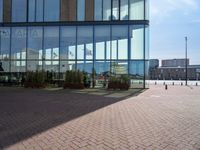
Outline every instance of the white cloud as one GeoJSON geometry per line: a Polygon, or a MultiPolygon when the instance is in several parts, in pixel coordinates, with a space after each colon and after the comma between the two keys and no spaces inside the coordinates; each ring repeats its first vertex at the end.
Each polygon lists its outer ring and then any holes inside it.
{"type": "Polygon", "coordinates": [[[166,18],[167,17],[171,16],[175,13],[182,13],[184,15],[188,15],[190,12],[198,10],[199,6],[198,5],[198,1],[200,0],[150,0],[150,7],[151,15],[151,19],[161,20],[166,18]]]}

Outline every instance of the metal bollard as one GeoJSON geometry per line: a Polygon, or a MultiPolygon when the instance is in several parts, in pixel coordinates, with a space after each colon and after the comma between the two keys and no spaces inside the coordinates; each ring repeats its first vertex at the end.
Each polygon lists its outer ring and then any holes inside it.
{"type": "Polygon", "coordinates": [[[174,87],[174,83],[173,81],[173,85],[174,87]]]}
{"type": "Polygon", "coordinates": [[[182,81],[181,83],[181,87],[183,85],[182,81]]]}
{"type": "Polygon", "coordinates": [[[169,89],[168,88],[167,83],[165,86],[165,90],[169,89]]]}
{"type": "Polygon", "coordinates": [[[196,81],[196,86],[198,86],[198,83],[196,81]]]}
{"type": "Polygon", "coordinates": [[[157,85],[157,82],[155,82],[155,85],[157,85]]]}
{"type": "Polygon", "coordinates": [[[162,84],[165,85],[165,82],[162,84]]]}

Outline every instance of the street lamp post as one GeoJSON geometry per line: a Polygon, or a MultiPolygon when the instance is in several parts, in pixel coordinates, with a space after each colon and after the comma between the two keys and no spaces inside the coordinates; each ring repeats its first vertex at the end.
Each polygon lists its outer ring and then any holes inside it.
{"type": "Polygon", "coordinates": [[[187,43],[188,39],[186,35],[185,40],[185,66],[186,72],[185,70],[186,75],[185,73],[185,79],[186,77],[185,81],[186,87],[188,85],[187,81],[188,77],[188,69],[187,56],[187,43]]]}

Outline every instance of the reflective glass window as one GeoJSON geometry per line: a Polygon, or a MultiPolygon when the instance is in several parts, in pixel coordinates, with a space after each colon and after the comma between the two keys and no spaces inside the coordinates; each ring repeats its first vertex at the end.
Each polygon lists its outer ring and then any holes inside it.
{"type": "Polygon", "coordinates": [[[102,20],[102,8],[103,10],[102,6],[103,7],[102,3],[103,5],[102,0],[95,0],[95,10],[94,8],[95,12],[94,14],[95,16],[95,20],[98,21],[102,20]]]}
{"type": "MultiPolygon", "coordinates": [[[[11,58],[14,59],[20,60],[21,59],[26,59],[26,28],[24,27],[13,27],[12,30],[11,48],[11,58]]],[[[20,62],[17,62],[17,65],[21,65],[20,62]]]]}
{"type": "Polygon", "coordinates": [[[112,8],[112,20],[119,20],[119,0],[113,0],[112,5],[113,5],[112,8]]]}
{"type": "Polygon", "coordinates": [[[42,51],[43,47],[42,49],[43,42],[42,44],[43,36],[43,28],[41,27],[28,27],[28,37],[27,52],[27,58],[30,59],[40,59],[41,61],[42,57],[42,53],[43,49],[42,51]]]}
{"type": "Polygon", "coordinates": [[[95,59],[110,59],[110,54],[109,56],[110,50],[110,44],[108,43],[110,40],[110,26],[95,26],[95,59]]]}
{"type": "Polygon", "coordinates": [[[131,88],[144,88],[144,61],[130,61],[129,66],[129,72],[131,79],[131,88]]]}
{"type": "Polygon", "coordinates": [[[77,0],[77,21],[84,21],[85,19],[85,0],[77,0]]]}
{"type": "Polygon", "coordinates": [[[111,62],[111,75],[115,75],[113,76],[118,75],[127,75],[128,73],[128,62],[126,61],[115,61],[111,62]]]}
{"type": "Polygon", "coordinates": [[[111,20],[111,0],[103,0],[103,20],[111,20]]]}
{"type": "MultiPolygon", "coordinates": [[[[50,65],[58,65],[59,63],[59,34],[59,27],[44,27],[44,53],[43,51],[44,55],[46,68],[51,67],[49,68],[53,67],[50,65]],[[56,61],[53,60],[58,60],[56,61]]],[[[48,68],[47,70],[49,70],[48,68]]]]}
{"type": "Polygon", "coordinates": [[[26,28],[24,27],[13,27],[12,30],[11,48],[11,58],[16,61],[11,61],[11,71],[14,72],[23,72],[25,71],[26,61],[26,28]]]}
{"type": "Polygon", "coordinates": [[[91,26],[80,26],[78,27],[77,40],[77,59],[93,59],[93,27],[91,26]]]}
{"type": "Polygon", "coordinates": [[[27,61],[27,70],[30,71],[42,70],[42,65],[41,61],[27,61]]]}
{"type": "Polygon", "coordinates": [[[1,33],[0,38],[1,36],[0,43],[0,60],[5,60],[5,61],[9,60],[10,56],[10,28],[0,28],[0,35],[1,33]]]}
{"type": "Polygon", "coordinates": [[[127,59],[128,57],[128,26],[123,25],[125,26],[115,25],[117,26],[112,26],[112,59],[127,59]]]}
{"type": "Polygon", "coordinates": [[[60,1],[58,0],[45,0],[44,15],[44,21],[59,21],[60,7],[60,1]]]}
{"type": "Polygon", "coordinates": [[[129,32],[130,38],[130,43],[131,55],[131,59],[144,59],[144,26],[142,25],[132,25],[134,26],[130,26],[130,32],[129,30],[130,34],[129,32]]]}
{"type": "Polygon", "coordinates": [[[121,7],[120,5],[120,20],[128,20],[129,19],[128,12],[129,8],[128,7],[128,0],[121,0],[120,3],[121,7]]]}
{"type": "Polygon", "coordinates": [[[12,22],[26,22],[27,14],[27,0],[12,0],[12,22]]]}
{"type": "Polygon", "coordinates": [[[65,27],[61,27],[60,30],[61,30],[60,33],[60,55],[61,59],[68,59],[75,60],[76,54],[76,27],[72,26],[69,26],[65,27]]]}
{"type": "Polygon", "coordinates": [[[146,26],[145,29],[145,59],[147,59],[148,61],[149,57],[149,26],[146,26]]]}
{"type": "Polygon", "coordinates": [[[28,5],[28,12],[29,10],[28,17],[28,21],[30,22],[34,22],[35,20],[35,10],[36,4],[36,0],[29,0],[28,3],[29,7],[28,5]]]}
{"type": "Polygon", "coordinates": [[[60,72],[63,73],[64,73],[68,70],[74,70],[75,68],[75,61],[60,61],[60,72]]]}
{"type": "Polygon", "coordinates": [[[143,20],[144,18],[144,0],[130,0],[130,20],[143,20]]]}
{"type": "Polygon", "coordinates": [[[149,20],[149,0],[145,0],[145,19],[148,20],[149,20]]]}
{"type": "Polygon", "coordinates": [[[36,9],[35,7],[36,11],[36,21],[38,22],[42,22],[44,19],[44,14],[43,16],[44,12],[43,14],[44,10],[43,11],[44,7],[44,0],[36,0],[36,9]]]}
{"type": "Polygon", "coordinates": [[[3,22],[3,0],[0,0],[0,22],[3,22]]]}

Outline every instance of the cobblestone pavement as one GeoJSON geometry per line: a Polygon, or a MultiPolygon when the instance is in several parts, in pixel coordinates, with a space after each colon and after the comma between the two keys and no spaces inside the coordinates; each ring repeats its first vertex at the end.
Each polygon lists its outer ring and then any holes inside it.
{"type": "Polygon", "coordinates": [[[166,91],[163,86],[153,86],[139,95],[126,98],[121,98],[111,97],[105,94],[86,94],[70,92],[62,90],[58,91],[52,91],[24,89],[12,89],[0,88],[0,149],[36,150],[49,149],[55,150],[59,149],[72,150],[78,149],[85,150],[134,150],[147,149],[151,150],[155,149],[178,150],[200,150],[200,87],[186,87],[170,86],[166,91]]]}

